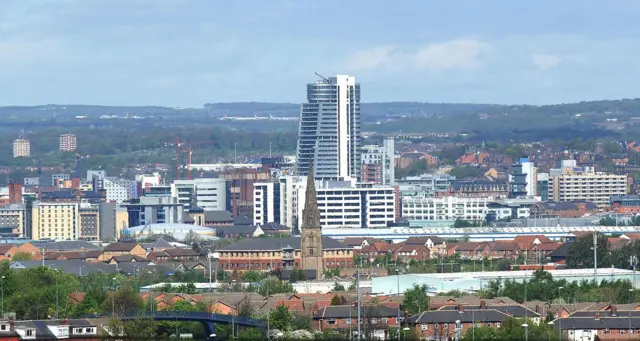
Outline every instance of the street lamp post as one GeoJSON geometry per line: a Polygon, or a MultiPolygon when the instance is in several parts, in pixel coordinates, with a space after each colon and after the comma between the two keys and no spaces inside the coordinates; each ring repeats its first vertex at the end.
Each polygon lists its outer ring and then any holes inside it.
{"type": "Polygon", "coordinates": [[[526,323],[522,324],[522,326],[525,330],[525,341],[528,341],[528,325],[529,324],[526,323]]]}
{"type": "Polygon", "coordinates": [[[400,340],[401,335],[400,334],[401,324],[400,319],[401,315],[400,300],[400,269],[396,267],[397,279],[397,298],[398,302],[397,315],[398,333],[398,337],[400,340]]]}
{"type": "MultiPolygon", "coordinates": [[[[558,340],[561,341],[562,341],[562,335],[561,322],[563,305],[561,303],[560,305],[560,310],[558,316],[558,340]]],[[[562,288],[563,289],[565,288],[561,286],[558,288],[559,301],[560,300],[561,292],[562,288]]]]}
{"type": "Polygon", "coordinates": [[[2,300],[1,304],[2,308],[2,319],[4,319],[4,288],[5,276],[3,276],[1,277],[2,281],[2,300]]]}
{"type": "Polygon", "coordinates": [[[551,337],[550,336],[552,327],[554,324],[554,322],[552,321],[550,321],[547,323],[549,327],[548,332],[548,337],[549,341],[551,340],[551,337]]]}
{"type": "Polygon", "coordinates": [[[56,319],[60,318],[59,317],[59,293],[58,276],[59,270],[57,269],[55,270],[56,288],[56,319]]]}

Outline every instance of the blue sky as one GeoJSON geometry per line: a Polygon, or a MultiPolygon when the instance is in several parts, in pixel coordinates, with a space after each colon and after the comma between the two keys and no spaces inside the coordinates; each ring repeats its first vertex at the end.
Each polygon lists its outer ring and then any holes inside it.
{"type": "Polygon", "coordinates": [[[199,107],[206,102],[257,101],[300,103],[305,100],[305,84],[315,80],[314,71],[327,76],[338,73],[354,74],[362,86],[363,102],[399,101],[545,104],[589,100],[640,97],[640,1],[537,0],[533,1],[493,0],[444,1],[416,0],[226,0],[1,0],[0,5],[0,105],[31,105],[53,103],[121,105],[159,105],[199,107]]]}

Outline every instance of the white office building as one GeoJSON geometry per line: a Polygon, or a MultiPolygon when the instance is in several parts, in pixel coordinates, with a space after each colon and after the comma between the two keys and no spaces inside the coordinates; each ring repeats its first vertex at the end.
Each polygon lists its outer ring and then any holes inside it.
{"type": "Polygon", "coordinates": [[[276,222],[280,223],[281,220],[280,215],[281,212],[280,207],[281,202],[280,193],[281,188],[280,183],[271,182],[269,183],[254,183],[254,210],[253,219],[254,225],[261,225],[272,222],[276,222]]]}
{"type": "Polygon", "coordinates": [[[485,219],[488,211],[488,204],[493,199],[485,197],[464,197],[446,196],[442,198],[414,197],[402,197],[402,217],[415,221],[454,221],[459,219],[469,221],[481,221],[485,219]]]}
{"type": "Polygon", "coordinates": [[[179,203],[183,204],[187,208],[195,205],[206,211],[222,211],[227,209],[227,193],[226,180],[222,178],[200,178],[189,180],[175,180],[171,186],[171,196],[177,198],[179,203]]]}
{"type": "Polygon", "coordinates": [[[356,178],[360,176],[360,157],[361,147],[360,124],[360,85],[356,83],[355,77],[344,75],[327,78],[322,77],[316,83],[307,85],[307,103],[302,104],[301,110],[297,151],[297,175],[307,176],[310,165],[313,165],[316,179],[323,180],[341,180],[349,177],[356,178]]]}
{"type": "Polygon", "coordinates": [[[106,192],[106,200],[112,202],[121,203],[129,200],[138,198],[137,188],[137,184],[134,180],[123,179],[115,177],[104,177],[101,182],[102,183],[102,187],[106,192]]]}
{"type": "MultiPolygon", "coordinates": [[[[395,221],[396,213],[396,192],[394,187],[382,186],[355,186],[354,182],[334,181],[327,181],[323,182],[316,182],[318,206],[320,213],[320,222],[322,227],[369,228],[384,228],[395,221]]],[[[283,225],[298,228],[304,207],[306,190],[306,177],[282,177],[279,183],[254,183],[254,224],[262,224],[270,222],[278,222],[283,225]]]]}
{"type": "Polygon", "coordinates": [[[581,168],[571,167],[566,167],[561,169],[551,169],[548,182],[548,199],[554,201],[576,201],[583,200],[593,202],[601,208],[605,208],[610,206],[610,200],[612,196],[626,195],[628,191],[627,184],[627,176],[600,172],[595,172],[594,167],[585,167],[581,168]]]}
{"type": "Polygon", "coordinates": [[[525,189],[528,196],[533,196],[537,195],[537,169],[534,163],[527,158],[522,158],[521,160],[522,172],[525,176],[526,185],[525,189]]]}
{"type": "Polygon", "coordinates": [[[390,137],[384,139],[383,146],[373,145],[366,145],[362,147],[361,160],[361,171],[360,180],[363,182],[368,182],[378,184],[391,185],[395,184],[394,159],[395,150],[394,145],[394,139],[390,137]]]}

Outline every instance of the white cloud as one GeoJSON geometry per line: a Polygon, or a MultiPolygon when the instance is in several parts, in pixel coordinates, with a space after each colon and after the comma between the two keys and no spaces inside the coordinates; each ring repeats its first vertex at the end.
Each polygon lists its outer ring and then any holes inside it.
{"type": "Polygon", "coordinates": [[[534,54],[531,59],[532,65],[538,69],[538,70],[542,71],[557,67],[562,63],[569,60],[576,60],[577,57],[569,55],[565,56],[553,54],[534,54]]]}
{"type": "Polygon", "coordinates": [[[410,49],[402,47],[384,46],[375,47],[371,49],[358,51],[349,56],[345,68],[350,71],[383,68],[397,70],[401,69],[416,70],[423,70],[431,72],[435,72],[453,69],[467,69],[477,67],[481,62],[481,54],[488,46],[484,43],[476,40],[466,39],[460,39],[447,42],[430,44],[416,49],[410,49]]]}
{"type": "Polygon", "coordinates": [[[421,69],[424,69],[432,72],[450,69],[466,69],[475,67],[479,64],[481,51],[486,47],[486,44],[475,40],[456,40],[448,42],[436,44],[432,44],[422,48],[409,56],[414,65],[421,69]]]}
{"type": "Polygon", "coordinates": [[[396,48],[392,46],[380,46],[372,49],[359,51],[351,55],[348,60],[346,68],[349,70],[355,70],[374,69],[390,61],[393,53],[396,48]]]}

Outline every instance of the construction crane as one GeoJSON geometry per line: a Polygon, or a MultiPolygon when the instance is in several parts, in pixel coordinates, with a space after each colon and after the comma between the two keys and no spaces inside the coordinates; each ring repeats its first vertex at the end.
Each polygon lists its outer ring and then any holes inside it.
{"type": "Polygon", "coordinates": [[[210,140],[192,141],[180,141],[179,137],[176,136],[175,140],[176,156],[176,179],[181,179],[181,169],[182,167],[181,162],[183,153],[186,154],[186,163],[187,179],[191,181],[191,165],[193,149],[203,145],[214,143],[215,142],[210,140]]]}

